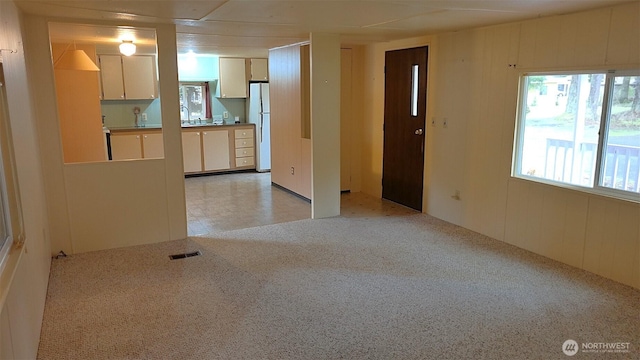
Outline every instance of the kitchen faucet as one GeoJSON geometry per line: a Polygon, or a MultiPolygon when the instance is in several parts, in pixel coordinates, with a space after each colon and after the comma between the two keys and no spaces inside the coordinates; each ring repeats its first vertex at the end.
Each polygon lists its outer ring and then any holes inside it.
{"type": "Polygon", "coordinates": [[[184,108],[186,110],[187,114],[187,118],[186,123],[191,124],[190,113],[189,109],[188,107],[184,105],[180,105],[180,109],[184,108]]]}

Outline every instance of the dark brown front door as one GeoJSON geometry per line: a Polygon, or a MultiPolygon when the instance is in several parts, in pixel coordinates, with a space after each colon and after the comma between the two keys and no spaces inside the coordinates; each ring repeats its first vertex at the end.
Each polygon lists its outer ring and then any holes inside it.
{"type": "Polygon", "coordinates": [[[416,48],[385,52],[385,104],[384,127],[383,182],[382,197],[420,211],[422,210],[424,157],[424,139],[426,108],[427,60],[428,51],[427,47],[416,48]]]}

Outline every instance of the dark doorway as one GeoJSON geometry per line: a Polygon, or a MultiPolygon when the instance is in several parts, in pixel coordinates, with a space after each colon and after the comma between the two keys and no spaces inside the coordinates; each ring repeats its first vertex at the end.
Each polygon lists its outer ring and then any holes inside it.
{"type": "Polygon", "coordinates": [[[383,182],[382,197],[420,211],[422,210],[424,161],[424,149],[426,106],[427,62],[428,51],[425,47],[385,52],[385,102],[384,127],[383,182]]]}

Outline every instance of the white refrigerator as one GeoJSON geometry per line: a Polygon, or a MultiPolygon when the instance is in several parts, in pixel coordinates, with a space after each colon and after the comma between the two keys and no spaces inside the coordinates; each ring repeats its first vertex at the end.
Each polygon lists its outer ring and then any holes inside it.
{"type": "Polygon", "coordinates": [[[270,117],[269,94],[269,83],[251,83],[249,91],[248,118],[249,123],[255,124],[256,130],[256,170],[260,172],[265,172],[270,171],[271,167],[270,142],[270,117]]]}

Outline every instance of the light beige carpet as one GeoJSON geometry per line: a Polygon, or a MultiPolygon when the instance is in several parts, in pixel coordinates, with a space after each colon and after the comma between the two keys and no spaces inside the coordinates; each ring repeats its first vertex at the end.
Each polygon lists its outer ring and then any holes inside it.
{"type": "Polygon", "coordinates": [[[640,291],[530,253],[421,214],[374,217],[340,217],[322,220],[306,220],[219,233],[210,238],[200,238],[76,255],[53,261],[38,359],[530,359],[567,359],[561,348],[564,341],[630,343],[630,352],[613,354],[578,353],[573,359],[638,358],[640,347],[640,291]],[[202,256],[170,261],[169,254],[201,249],[202,256]]]}

